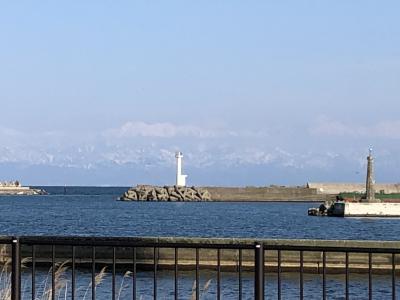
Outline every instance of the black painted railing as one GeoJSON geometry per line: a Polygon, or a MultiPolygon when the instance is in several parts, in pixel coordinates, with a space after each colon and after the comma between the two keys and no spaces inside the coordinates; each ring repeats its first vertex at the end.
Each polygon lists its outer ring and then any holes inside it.
{"type": "Polygon", "coordinates": [[[344,255],[342,273],[345,277],[345,287],[342,297],[349,300],[349,254],[366,254],[365,271],[368,275],[368,298],[372,300],[373,292],[373,255],[385,254],[390,256],[389,269],[384,269],[390,273],[391,298],[396,300],[396,256],[400,251],[395,242],[383,246],[379,244],[375,247],[359,243],[355,245],[344,245],[332,242],[327,244],[302,241],[302,243],[278,242],[226,239],[153,238],[86,237],[46,237],[42,236],[32,237],[0,237],[0,244],[7,245],[10,249],[7,255],[11,258],[11,300],[21,300],[21,268],[23,258],[29,256],[28,271],[31,275],[30,292],[32,300],[36,299],[36,283],[37,265],[50,265],[51,281],[49,288],[50,299],[56,299],[57,279],[56,271],[57,258],[68,258],[68,264],[71,269],[71,299],[76,300],[76,283],[78,266],[85,265],[91,274],[91,298],[96,300],[96,269],[98,260],[111,265],[112,281],[111,295],[113,300],[117,299],[116,275],[117,267],[120,262],[116,254],[118,249],[124,249],[124,265],[130,265],[132,272],[132,299],[137,299],[137,278],[138,266],[137,251],[144,248],[151,249],[153,259],[146,261],[147,269],[153,271],[152,282],[153,286],[152,297],[156,300],[159,290],[157,285],[160,268],[159,257],[160,249],[171,249],[168,263],[163,262],[162,267],[168,266],[173,273],[173,298],[178,300],[179,292],[180,253],[185,249],[193,249],[195,254],[191,262],[185,266],[186,271],[189,265],[194,273],[195,279],[192,298],[200,299],[200,251],[211,250],[215,251],[215,257],[210,257],[210,251],[207,258],[208,264],[214,266],[216,271],[216,298],[221,300],[222,269],[227,262],[227,257],[221,257],[223,251],[228,249],[237,252],[235,260],[236,265],[238,299],[242,299],[243,294],[244,252],[246,252],[246,272],[252,272],[254,280],[253,289],[254,299],[263,299],[268,292],[265,288],[266,284],[265,275],[268,268],[273,268],[277,274],[276,295],[278,299],[282,299],[282,252],[298,253],[299,258],[295,270],[299,275],[298,288],[298,298],[303,299],[304,293],[305,253],[321,253],[321,260],[318,264],[318,272],[322,277],[321,293],[323,299],[327,299],[327,254],[340,253],[344,255]],[[266,261],[267,254],[273,250],[277,255],[272,267],[266,261]],[[76,256],[78,247],[84,247],[89,250],[84,258],[76,256]],[[99,257],[97,252],[104,248],[111,249],[110,256],[106,258],[103,250],[99,257]],[[43,251],[44,247],[48,247],[48,251],[43,251]]]}

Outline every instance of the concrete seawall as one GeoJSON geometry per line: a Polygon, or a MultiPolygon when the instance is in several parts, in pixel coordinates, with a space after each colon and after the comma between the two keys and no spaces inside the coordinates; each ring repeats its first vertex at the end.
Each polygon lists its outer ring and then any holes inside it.
{"type": "MultiPolygon", "coordinates": [[[[193,247],[200,244],[217,245],[241,245],[252,248],[256,240],[248,239],[211,239],[189,238],[136,238],[137,244],[144,245],[149,243],[167,243],[169,248],[156,248],[159,269],[174,269],[175,255],[174,245],[180,246],[185,245],[186,248],[179,248],[178,264],[180,270],[194,270],[196,263],[196,251],[193,247]]],[[[318,249],[333,247],[342,247],[364,249],[400,249],[400,242],[380,241],[315,240],[258,240],[271,248],[282,247],[314,247],[318,249]]],[[[323,265],[323,251],[319,251],[304,251],[304,265],[304,273],[321,273],[323,265]]],[[[374,253],[372,257],[372,269],[374,274],[388,274],[392,272],[392,254],[374,253]]],[[[331,252],[326,251],[326,273],[343,273],[345,269],[345,252],[331,252]]],[[[286,272],[298,272],[300,268],[300,251],[281,251],[281,271],[286,272]]],[[[152,270],[154,261],[154,247],[136,247],[137,269],[152,270]]],[[[221,267],[223,271],[237,271],[239,264],[239,250],[221,249],[221,267]]],[[[367,273],[369,268],[367,253],[349,253],[349,271],[356,273],[367,273]]],[[[199,252],[200,268],[215,270],[217,266],[217,249],[201,248],[199,252]]],[[[89,267],[91,263],[92,248],[88,246],[76,246],[76,264],[81,267],[89,267]]],[[[107,246],[96,247],[96,265],[99,267],[112,264],[112,248],[107,246]]],[[[117,247],[117,264],[128,269],[132,267],[132,247],[117,247]]],[[[51,247],[44,245],[36,246],[36,261],[38,266],[49,266],[51,262],[51,247]]],[[[278,250],[265,250],[265,269],[269,272],[276,272],[278,268],[278,250]]],[[[242,267],[244,271],[252,271],[254,266],[254,249],[244,249],[242,253],[242,267]]],[[[71,259],[71,246],[56,246],[56,262],[64,262],[71,259]]],[[[22,257],[31,258],[31,247],[23,245],[22,250],[22,257]]],[[[10,255],[10,250],[8,246],[0,258],[4,263],[10,255]]],[[[395,258],[396,272],[400,272],[400,254],[395,258]]]]}
{"type": "Polygon", "coordinates": [[[317,189],[302,187],[203,187],[210,192],[212,201],[288,201],[311,201],[322,202],[334,198],[334,195],[318,194],[317,189]]]}
{"type": "MultiPolygon", "coordinates": [[[[322,183],[315,183],[311,182],[307,183],[307,187],[313,189],[317,189],[318,193],[327,194],[337,194],[342,192],[346,192],[353,193],[351,192],[365,193],[366,189],[365,183],[326,183],[328,182],[322,183]]],[[[393,193],[400,193],[400,183],[375,183],[375,190],[378,194],[381,191],[388,194],[393,193]]]]}

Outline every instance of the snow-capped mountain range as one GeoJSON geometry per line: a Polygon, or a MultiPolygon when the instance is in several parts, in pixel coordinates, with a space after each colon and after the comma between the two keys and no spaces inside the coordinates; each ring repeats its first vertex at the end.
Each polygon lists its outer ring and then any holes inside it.
{"type": "MultiPolygon", "coordinates": [[[[179,150],[184,153],[184,169],[189,175],[189,184],[202,185],[235,185],[304,184],[308,181],[364,181],[366,161],[366,147],[346,144],[331,146],[320,137],[312,139],[308,136],[302,137],[304,144],[309,138],[309,146],[297,148],[295,143],[281,146],[264,131],[238,131],[205,129],[193,126],[178,126],[167,123],[148,124],[141,122],[128,122],[119,128],[105,130],[99,133],[81,133],[50,132],[38,134],[25,133],[3,128],[0,133],[3,142],[0,146],[0,179],[18,179],[28,184],[41,185],[73,184],[78,185],[132,185],[138,183],[161,184],[170,184],[174,182],[175,162],[174,153],[179,150]]],[[[376,150],[377,181],[396,181],[400,161],[393,152],[398,148],[394,147],[376,150]]]]}

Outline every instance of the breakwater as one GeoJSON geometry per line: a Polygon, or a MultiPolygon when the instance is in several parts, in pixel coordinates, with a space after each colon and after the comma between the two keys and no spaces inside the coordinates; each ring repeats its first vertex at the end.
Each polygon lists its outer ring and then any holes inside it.
{"type": "Polygon", "coordinates": [[[259,202],[268,201],[314,201],[319,202],[328,200],[335,197],[332,195],[323,195],[318,193],[316,189],[304,187],[268,186],[270,187],[203,187],[210,192],[212,200],[217,201],[261,201],[259,202]]]}
{"type": "Polygon", "coordinates": [[[302,187],[289,187],[281,186],[259,187],[213,187],[209,186],[203,187],[187,187],[169,186],[161,187],[149,185],[139,185],[130,189],[121,196],[119,200],[130,201],[211,201],[232,202],[261,201],[259,202],[277,201],[310,202],[312,201],[321,202],[334,199],[334,195],[318,193],[317,189],[302,187]]]}
{"type": "Polygon", "coordinates": [[[35,189],[28,187],[23,187],[19,181],[9,181],[1,182],[0,180],[0,196],[3,195],[25,195],[29,196],[36,195],[44,195],[48,193],[42,189],[35,189]]]}
{"type": "Polygon", "coordinates": [[[41,189],[35,189],[28,187],[8,187],[0,186],[0,196],[7,195],[5,196],[20,195],[28,196],[41,195],[45,195],[47,194],[45,190],[41,189]]]}
{"type": "Polygon", "coordinates": [[[170,186],[158,187],[160,186],[142,185],[138,185],[138,186],[131,188],[120,197],[120,200],[125,201],[211,201],[211,197],[209,192],[205,188],[192,187],[170,186]]]}

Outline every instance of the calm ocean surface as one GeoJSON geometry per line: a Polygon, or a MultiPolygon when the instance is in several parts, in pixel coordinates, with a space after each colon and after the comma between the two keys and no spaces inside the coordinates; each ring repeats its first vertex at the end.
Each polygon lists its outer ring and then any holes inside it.
{"type": "MultiPolygon", "coordinates": [[[[51,195],[43,196],[22,196],[0,197],[0,235],[86,235],[109,236],[172,236],[274,238],[337,239],[397,240],[400,232],[400,220],[395,219],[339,218],[323,218],[307,216],[307,208],[319,205],[315,203],[219,203],[127,202],[115,201],[127,188],[68,187],[65,196],[63,187],[45,187],[51,195]]],[[[366,299],[368,295],[368,275],[351,274],[350,291],[350,299],[366,299]]],[[[373,299],[391,299],[391,277],[384,275],[373,275],[373,299]]],[[[298,299],[298,289],[299,275],[295,273],[283,273],[282,278],[282,299],[298,299]]],[[[138,299],[153,299],[152,272],[142,271],[137,274],[137,291],[138,299]]],[[[345,275],[328,275],[327,280],[327,291],[329,299],[344,299],[345,275]]],[[[222,277],[222,299],[238,299],[237,273],[223,272],[222,277]]],[[[171,271],[160,271],[158,275],[158,293],[160,299],[172,299],[174,282],[171,271]]],[[[322,276],[315,274],[305,274],[305,298],[310,299],[321,299],[322,276]]],[[[201,299],[216,299],[216,273],[203,269],[200,274],[200,287],[208,285],[208,289],[202,294],[201,299]]],[[[195,278],[194,272],[182,271],[179,275],[179,299],[192,299],[192,289],[195,278]]],[[[90,286],[91,275],[89,270],[79,270],[77,282],[77,299],[91,299],[90,286]]],[[[119,271],[117,275],[117,299],[132,299],[132,278],[124,276],[125,271],[119,271]]],[[[37,297],[44,295],[49,283],[49,270],[44,268],[37,270],[37,297]]],[[[96,290],[97,299],[110,299],[111,283],[110,269],[96,290]]],[[[277,274],[266,274],[266,299],[277,299],[277,274]]],[[[243,299],[253,299],[253,273],[243,272],[243,299]]],[[[23,299],[30,299],[30,269],[24,269],[22,274],[23,290],[23,299]]],[[[56,298],[60,299],[71,299],[70,282],[71,275],[69,270],[66,275],[67,285],[56,298]]],[[[399,279],[395,286],[399,293],[399,279]]]]}
{"type": "Polygon", "coordinates": [[[308,217],[307,208],[319,205],[315,203],[252,203],[152,202],[123,202],[115,200],[129,188],[68,187],[66,196],[63,187],[45,187],[51,195],[41,196],[0,196],[0,235],[85,235],[108,236],[180,236],[205,237],[286,238],[331,239],[398,240],[400,235],[400,219],[374,218],[330,218],[308,217]]]}

